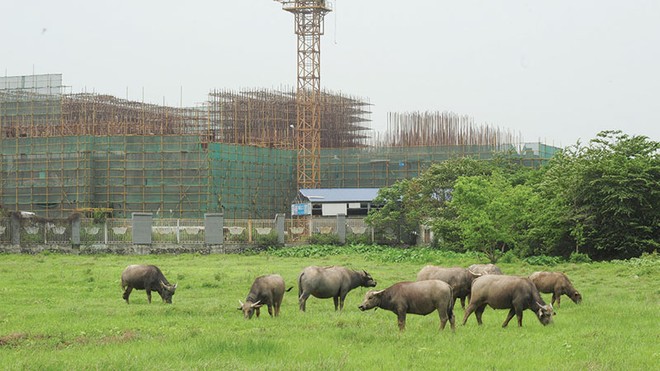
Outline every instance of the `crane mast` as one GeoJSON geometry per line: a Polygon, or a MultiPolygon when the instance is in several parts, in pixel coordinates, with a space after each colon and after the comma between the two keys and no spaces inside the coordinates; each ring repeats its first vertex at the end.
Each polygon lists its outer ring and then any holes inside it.
{"type": "Polygon", "coordinates": [[[325,15],[332,10],[325,0],[297,0],[293,1],[281,0],[274,0],[282,4],[282,9],[295,15],[295,33],[297,37],[297,88],[296,92],[297,122],[295,137],[297,146],[297,182],[298,188],[320,188],[321,113],[320,66],[320,36],[324,33],[323,20],[325,15]]]}

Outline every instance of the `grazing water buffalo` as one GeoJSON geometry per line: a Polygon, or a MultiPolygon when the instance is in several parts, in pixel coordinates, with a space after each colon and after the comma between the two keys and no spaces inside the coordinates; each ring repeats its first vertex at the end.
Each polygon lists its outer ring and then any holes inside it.
{"type": "Polygon", "coordinates": [[[472,274],[468,269],[457,267],[451,268],[447,268],[430,265],[427,265],[420,270],[417,276],[417,281],[430,280],[440,280],[449,284],[453,290],[453,297],[452,306],[454,305],[457,298],[459,298],[461,302],[461,307],[465,308],[465,298],[469,296],[472,282],[477,275],[472,274]]]}
{"type": "Polygon", "coordinates": [[[501,275],[485,275],[478,278],[473,282],[471,292],[471,301],[466,310],[463,320],[464,326],[470,314],[475,311],[478,324],[482,325],[482,315],[486,306],[489,305],[494,309],[509,309],[508,316],[501,327],[506,327],[515,314],[518,320],[518,325],[522,327],[523,310],[528,309],[532,310],[543,325],[551,323],[554,312],[552,306],[545,303],[541,297],[538,290],[531,280],[525,277],[521,277],[501,275]]]}
{"type": "MultiPolygon", "coordinates": [[[[245,319],[251,319],[254,313],[259,318],[260,312],[260,307],[267,304],[269,316],[279,316],[281,305],[285,290],[285,284],[283,278],[277,274],[258,276],[253,283],[247,296],[245,303],[239,300],[240,306],[237,310],[242,310],[245,319]]],[[[292,286],[285,291],[289,291],[294,287],[292,286]]]]}
{"type": "Polygon", "coordinates": [[[563,294],[568,296],[574,303],[579,304],[582,300],[582,296],[574,287],[566,275],[560,272],[534,272],[529,277],[536,286],[539,291],[543,293],[552,293],[552,300],[551,304],[554,305],[557,301],[557,307],[560,308],[560,296],[563,294]]]}
{"type": "Polygon", "coordinates": [[[121,283],[123,291],[123,298],[128,305],[130,293],[133,289],[146,290],[148,301],[151,304],[151,291],[157,291],[164,302],[171,304],[177,285],[171,285],[165,277],[159,268],[153,265],[128,265],[122,273],[121,278],[121,283]]]}
{"type": "Polygon", "coordinates": [[[437,280],[424,280],[426,281],[408,282],[401,282],[383,290],[377,291],[370,291],[366,293],[364,301],[358,308],[363,311],[377,307],[391,311],[397,314],[399,330],[403,331],[405,327],[407,313],[425,315],[437,310],[440,318],[440,330],[443,330],[448,319],[453,332],[455,329],[455,317],[453,313],[453,305],[454,301],[451,286],[443,281],[437,280]]]}
{"type": "Polygon", "coordinates": [[[501,275],[503,274],[500,268],[493,264],[473,264],[468,267],[468,270],[474,274],[479,276],[482,275],[488,274],[501,275]]]}
{"type": "Polygon", "coordinates": [[[305,311],[306,305],[306,301],[310,295],[319,298],[333,298],[335,309],[343,309],[345,298],[348,292],[357,287],[375,287],[377,283],[366,271],[356,271],[339,266],[322,267],[314,266],[309,266],[304,269],[299,276],[298,280],[299,290],[299,304],[300,310],[305,311]]]}

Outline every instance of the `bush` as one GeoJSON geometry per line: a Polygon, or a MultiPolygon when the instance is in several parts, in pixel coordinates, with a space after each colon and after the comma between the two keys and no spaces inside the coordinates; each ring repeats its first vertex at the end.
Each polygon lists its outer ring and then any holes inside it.
{"type": "Polygon", "coordinates": [[[278,242],[278,237],[276,233],[271,232],[271,233],[263,235],[256,235],[254,242],[257,248],[264,249],[262,248],[274,247],[278,247],[282,245],[278,242]]]}
{"type": "Polygon", "coordinates": [[[570,256],[568,260],[569,262],[574,263],[590,263],[591,259],[588,255],[583,253],[573,252],[570,256]]]}
{"type": "Polygon", "coordinates": [[[371,237],[371,235],[366,233],[362,234],[354,234],[351,233],[347,234],[346,239],[347,244],[352,245],[362,244],[363,245],[368,245],[372,244],[371,237]]]}
{"type": "Polygon", "coordinates": [[[511,250],[507,250],[498,260],[498,262],[503,263],[518,263],[522,260],[511,250]]]}
{"type": "Polygon", "coordinates": [[[560,263],[562,258],[553,256],[539,255],[541,256],[531,256],[523,259],[525,262],[531,265],[550,266],[554,266],[560,263]]]}
{"type": "Polygon", "coordinates": [[[337,246],[342,244],[341,243],[338,236],[334,234],[322,234],[316,233],[309,237],[309,244],[316,245],[333,245],[337,246]]]}

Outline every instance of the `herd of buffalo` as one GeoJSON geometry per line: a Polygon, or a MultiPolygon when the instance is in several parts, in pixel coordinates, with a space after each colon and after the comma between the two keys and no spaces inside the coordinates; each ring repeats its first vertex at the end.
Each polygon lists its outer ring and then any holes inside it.
{"type": "MultiPolygon", "coordinates": [[[[527,277],[504,275],[498,267],[492,264],[474,264],[467,268],[447,268],[430,265],[423,267],[418,274],[416,282],[400,282],[382,290],[371,290],[366,293],[364,300],[358,307],[362,311],[375,308],[381,308],[397,313],[399,330],[404,330],[407,313],[425,315],[437,310],[440,318],[440,330],[444,329],[446,322],[450,322],[451,329],[455,330],[454,304],[458,298],[465,309],[466,297],[468,302],[463,319],[463,325],[474,311],[478,324],[482,325],[482,315],[487,305],[495,309],[510,309],[502,326],[506,327],[513,316],[517,315],[518,325],[522,326],[523,310],[532,310],[543,325],[551,324],[554,313],[553,306],[556,302],[559,308],[561,295],[566,295],[576,303],[581,303],[582,296],[574,287],[566,275],[560,272],[536,272],[527,277]],[[539,293],[552,293],[552,304],[546,304],[539,293]]],[[[299,309],[305,312],[306,302],[310,295],[319,298],[333,298],[335,310],[342,310],[347,293],[358,287],[375,287],[377,283],[367,271],[358,271],[339,266],[320,267],[308,266],[298,276],[298,295],[299,309]]],[[[283,278],[278,273],[256,277],[244,302],[239,300],[239,308],[248,320],[255,314],[258,318],[261,306],[266,305],[270,316],[278,316],[285,291],[290,291],[293,287],[286,289],[283,278]]],[[[121,279],[124,300],[128,303],[132,289],[145,290],[150,304],[152,291],[157,292],[166,303],[171,303],[177,286],[170,284],[159,268],[153,265],[130,265],[122,272],[121,279]]]]}

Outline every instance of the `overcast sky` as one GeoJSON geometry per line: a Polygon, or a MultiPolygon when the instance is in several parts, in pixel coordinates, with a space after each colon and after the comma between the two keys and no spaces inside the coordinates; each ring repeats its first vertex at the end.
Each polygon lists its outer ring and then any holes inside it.
{"type": "MultiPolygon", "coordinates": [[[[326,89],[368,99],[372,104],[372,128],[385,129],[387,112],[422,111],[448,111],[471,116],[479,123],[488,123],[520,133],[525,140],[564,146],[591,140],[600,130],[615,129],[660,140],[660,0],[553,0],[455,1],[333,0],[334,11],[326,16],[321,55],[321,84],[326,89]]],[[[210,89],[293,88],[296,83],[296,40],[293,30],[293,15],[282,10],[280,4],[272,0],[158,1],[133,1],[5,0],[0,6],[0,71],[4,76],[61,73],[70,92],[92,91],[146,102],[190,106],[205,100],[210,89]]]]}

